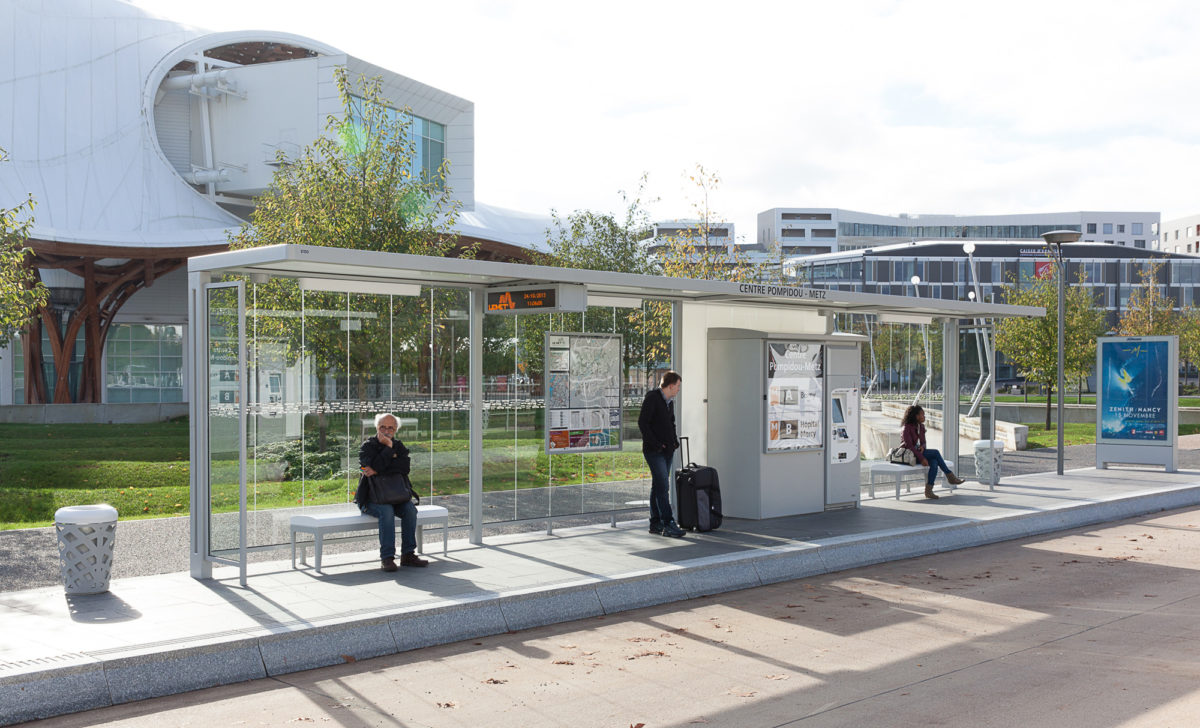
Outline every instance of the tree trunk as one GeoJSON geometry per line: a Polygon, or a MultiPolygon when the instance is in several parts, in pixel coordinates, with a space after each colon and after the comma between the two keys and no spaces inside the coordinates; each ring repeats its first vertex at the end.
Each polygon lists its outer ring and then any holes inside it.
{"type": "Polygon", "coordinates": [[[1051,401],[1052,397],[1051,392],[1051,384],[1046,382],[1046,422],[1045,426],[1046,430],[1050,430],[1052,425],[1051,414],[1051,401]]]}

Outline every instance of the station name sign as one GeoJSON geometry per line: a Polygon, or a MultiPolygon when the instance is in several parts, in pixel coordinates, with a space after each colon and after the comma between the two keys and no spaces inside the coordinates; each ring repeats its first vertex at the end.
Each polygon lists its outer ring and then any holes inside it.
{"type": "Polygon", "coordinates": [[[578,312],[586,309],[587,294],[585,286],[557,284],[553,285],[498,287],[486,289],[486,312],[492,314],[578,312]]]}
{"type": "Polygon", "coordinates": [[[772,297],[800,299],[825,299],[828,292],[822,289],[800,288],[763,284],[741,283],[738,289],[739,293],[746,293],[772,297]]]}

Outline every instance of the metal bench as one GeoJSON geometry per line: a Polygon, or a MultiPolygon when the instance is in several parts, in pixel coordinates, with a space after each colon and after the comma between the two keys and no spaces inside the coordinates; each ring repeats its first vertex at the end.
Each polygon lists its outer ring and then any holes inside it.
{"type": "MultiPolygon", "coordinates": [[[[361,513],[356,507],[354,510],[312,515],[298,515],[290,517],[290,528],[292,555],[292,568],[296,568],[297,533],[308,533],[313,536],[314,558],[314,570],[320,574],[324,536],[331,534],[371,530],[377,532],[379,522],[377,517],[361,513]]],[[[442,528],[443,555],[447,555],[448,527],[448,508],[436,505],[417,505],[417,538],[418,552],[423,553],[423,530],[426,524],[440,524],[442,528]]],[[[306,564],[307,542],[300,542],[302,564],[306,564]]],[[[357,538],[369,538],[365,535],[357,538]]]]}
{"type": "MultiPolygon", "coordinates": [[[[875,499],[875,486],[878,480],[894,479],[895,498],[899,500],[901,482],[906,475],[913,475],[917,474],[924,475],[928,473],[928,466],[918,465],[911,466],[882,461],[873,463],[869,467],[870,476],[869,493],[871,498],[875,499]]],[[[947,459],[946,466],[953,469],[953,462],[947,459]]],[[[954,491],[954,486],[947,483],[947,487],[950,491],[954,491]]]]}

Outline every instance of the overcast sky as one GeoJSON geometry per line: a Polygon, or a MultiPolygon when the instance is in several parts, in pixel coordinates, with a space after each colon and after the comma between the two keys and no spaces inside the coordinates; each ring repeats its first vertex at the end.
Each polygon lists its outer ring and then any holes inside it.
{"type": "Polygon", "coordinates": [[[477,200],[532,213],[586,209],[617,212],[620,190],[633,191],[645,172],[655,219],[694,217],[688,172],[700,163],[722,179],[709,205],[752,241],[757,212],[776,206],[835,207],[884,214],[990,214],[1088,210],[1160,211],[1166,219],[1200,213],[1200,99],[1195,90],[1200,67],[1200,6],[1192,2],[1005,2],[864,1],[572,2],[297,0],[134,0],[156,15],[212,30],[267,29],[298,33],[475,103],[477,200]]]}

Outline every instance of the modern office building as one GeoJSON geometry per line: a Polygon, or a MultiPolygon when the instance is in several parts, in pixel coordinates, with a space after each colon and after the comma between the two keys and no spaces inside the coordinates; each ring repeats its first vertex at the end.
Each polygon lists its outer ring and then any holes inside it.
{"type": "Polygon", "coordinates": [[[835,208],[773,208],[759,213],[757,224],[757,244],[764,246],[779,245],[787,256],[806,256],[923,240],[1040,240],[1041,233],[1059,229],[1083,232],[1082,240],[1134,248],[1147,248],[1160,217],[1157,212],[1077,212],[989,215],[879,215],[835,208]]]}
{"type": "Polygon", "coordinates": [[[1156,248],[1164,252],[1188,254],[1200,254],[1200,215],[1193,215],[1160,223],[1156,229],[1156,248]]]}
{"type": "MultiPolygon", "coordinates": [[[[1050,250],[1041,242],[1016,241],[970,242],[974,247],[970,256],[964,249],[964,242],[921,241],[807,257],[797,263],[796,281],[841,290],[965,300],[977,281],[984,302],[999,298],[1001,286],[1035,277],[1051,264],[1050,250]],[[910,281],[915,274],[920,280],[916,291],[910,281]]],[[[1082,271],[1085,286],[1092,289],[1098,306],[1107,310],[1113,323],[1122,313],[1133,289],[1140,285],[1140,271],[1151,261],[1161,261],[1158,283],[1177,306],[1200,305],[1200,258],[1139,248],[1129,248],[1099,243],[1079,242],[1062,246],[1067,262],[1067,280],[1075,282],[1082,271]]]]}
{"type": "Polygon", "coordinates": [[[228,233],[241,226],[278,167],[277,152],[294,155],[324,132],[328,117],[345,113],[335,82],[335,70],[344,67],[351,79],[381,77],[383,95],[398,115],[407,115],[416,150],[412,173],[428,174],[449,161],[448,187],[462,208],[457,230],[463,244],[479,243],[481,258],[509,260],[527,258],[527,248],[543,245],[550,217],[518,213],[478,203],[474,183],[474,106],[470,101],[366,62],[319,41],[272,31],[207,32],[155,17],[122,0],[61,0],[0,3],[0,25],[5,42],[0,54],[0,146],[10,158],[0,164],[0,208],[11,208],[31,196],[37,202],[30,244],[52,301],[29,335],[0,350],[0,405],[30,402],[179,402],[186,388],[184,341],[186,280],[183,266],[188,256],[225,249],[228,233]]]}

